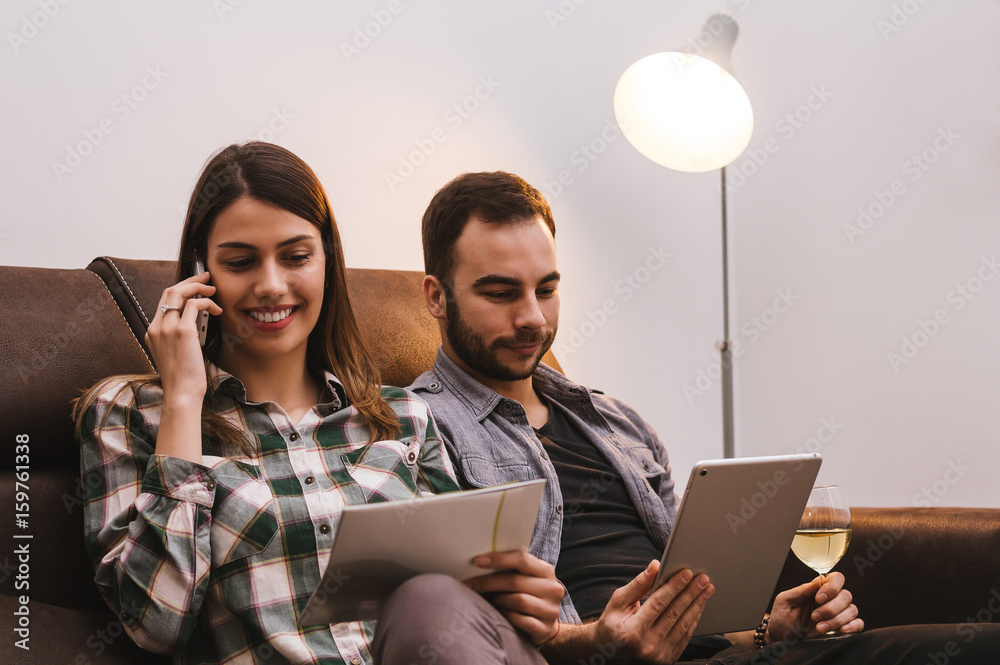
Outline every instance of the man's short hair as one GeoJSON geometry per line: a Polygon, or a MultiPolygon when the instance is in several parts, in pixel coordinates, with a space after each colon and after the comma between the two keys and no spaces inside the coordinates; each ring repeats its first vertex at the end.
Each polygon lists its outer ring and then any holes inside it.
{"type": "Polygon", "coordinates": [[[474,217],[486,223],[523,223],[540,216],[555,237],[555,226],[550,207],[538,190],[515,174],[499,171],[492,172],[466,173],[455,178],[436,193],[424,214],[422,222],[422,241],[426,274],[435,276],[443,283],[449,286],[455,264],[455,246],[467,223],[474,217]]]}

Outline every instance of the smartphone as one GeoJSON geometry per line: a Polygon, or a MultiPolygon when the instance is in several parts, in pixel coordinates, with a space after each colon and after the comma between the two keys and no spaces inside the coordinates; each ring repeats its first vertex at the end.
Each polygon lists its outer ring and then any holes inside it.
{"type": "MultiPolygon", "coordinates": [[[[209,314],[207,310],[203,310],[198,314],[197,323],[200,346],[205,347],[209,318],[209,314]]],[[[193,274],[197,275],[205,272],[205,265],[199,254],[195,253],[193,259],[193,274]]],[[[196,295],[195,298],[201,298],[202,296],[196,295]]]]}

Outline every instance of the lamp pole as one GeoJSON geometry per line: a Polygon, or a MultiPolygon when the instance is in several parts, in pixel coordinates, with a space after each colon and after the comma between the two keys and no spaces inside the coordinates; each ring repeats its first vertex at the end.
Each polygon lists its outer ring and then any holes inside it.
{"type": "Polygon", "coordinates": [[[723,450],[725,459],[735,457],[734,438],[733,389],[732,371],[733,367],[732,356],[732,344],[730,340],[729,309],[728,245],[727,204],[727,192],[726,167],[722,165],[721,170],[722,263],[723,310],[723,338],[717,345],[721,355],[722,400],[723,422],[723,450]]]}
{"type": "Polygon", "coordinates": [[[706,172],[721,168],[723,338],[716,345],[721,355],[723,430],[723,453],[726,458],[734,457],[733,345],[730,339],[726,165],[732,163],[748,146],[753,131],[753,112],[749,98],[731,70],[731,51],[739,29],[730,13],[718,13],[708,19],[694,47],[649,55],[631,64],[620,77],[614,93],[615,116],[626,138],[646,157],[667,168],[687,172],[706,172]]]}

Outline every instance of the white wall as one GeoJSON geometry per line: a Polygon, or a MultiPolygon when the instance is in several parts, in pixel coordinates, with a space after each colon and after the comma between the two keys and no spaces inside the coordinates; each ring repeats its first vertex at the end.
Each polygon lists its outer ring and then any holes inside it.
{"type": "Polygon", "coordinates": [[[213,150],[250,137],[270,138],[301,155],[319,173],[334,203],[351,266],[420,269],[419,217],[434,191],[460,171],[507,169],[548,191],[557,219],[564,296],[559,356],[570,376],[635,403],[666,440],[681,485],[695,460],[721,455],[720,398],[713,368],[721,327],[718,175],[669,172],[643,158],[617,132],[610,100],[618,76],[633,60],[693,39],[710,13],[729,8],[742,28],[732,59],[755,107],[756,127],[749,151],[729,168],[734,338],[745,345],[736,365],[737,454],[779,453],[817,445],[826,458],[820,481],[843,483],[853,505],[1000,505],[996,423],[1000,281],[987,266],[1000,246],[1000,130],[998,1],[942,2],[912,0],[615,2],[588,0],[281,2],[208,0],[162,3],[9,0],[0,8],[2,93],[0,264],[80,268],[97,254],[166,259],[176,255],[183,207],[201,167],[213,150]],[[428,140],[435,150],[392,186],[385,176],[428,140]],[[881,215],[849,237],[859,207],[877,210],[896,180],[896,193],[881,215]],[[888,354],[901,354],[904,336],[922,345],[895,367],[888,354]],[[779,291],[794,299],[784,313],[770,311],[779,291]],[[925,152],[935,162],[921,172],[909,160],[925,152]],[[978,291],[969,299],[954,291],[959,284],[978,291]]]}

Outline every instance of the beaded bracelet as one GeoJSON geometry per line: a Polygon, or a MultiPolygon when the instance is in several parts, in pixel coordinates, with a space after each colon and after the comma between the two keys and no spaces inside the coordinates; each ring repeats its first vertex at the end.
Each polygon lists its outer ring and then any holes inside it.
{"type": "Polygon", "coordinates": [[[770,617],[770,613],[765,613],[760,624],[755,631],[753,640],[755,645],[758,649],[763,649],[765,646],[765,637],[770,617]]]}

